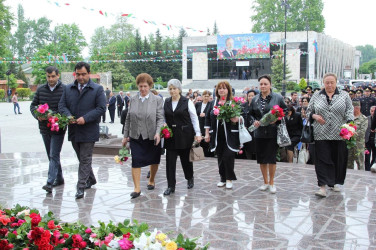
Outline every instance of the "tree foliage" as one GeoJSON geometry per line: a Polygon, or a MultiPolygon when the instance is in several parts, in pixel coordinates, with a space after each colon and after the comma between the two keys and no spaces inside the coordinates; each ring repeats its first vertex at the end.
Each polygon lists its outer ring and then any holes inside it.
{"type": "Polygon", "coordinates": [[[307,83],[305,79],[303,78],[302,77],[299,83],[299,88],[302,90],[306,88],[307,87],[307,83]]]}
{"type": "MultiPolygon", "coordinates": [[[[274,52],[275,57],[272,60],[272,64],[271,68],[272,72],[272,82],[275,87],[279,90],[282,89],[282,83],[284,75],[283,72],[284,68],[283,55],[282,51],[276,51],[278,52],[274,52]]],[[[288,65],[286,65],[286,80],[288,80],[289,76],[287,76],[291,73],[288,67],[288,65]]]]}
{"type": "Polygon", "coordinates": [[[9,87],[11,88],[9,89],[13,89],[18,87],[17,80],[14,74],[10,74],[12,75],[9,75],[8,79],[7,77],[9,87]]]}
{"type": "Polygon", "coordinates": [[[364,74],[370,74],[376,72],[376,58],[375,58],[371,60],[362,64],[359,69],[359,73],[364,74]]]}
{"type": "Polygon", "coordinates": [[[22,100],[23,99],[26,97],[30,96],[31,92],[31,89],[27,88],[16,88],[17,93],[18,93],[22,100]]]}
{"type": "Polygon", "coordinates": [[[360,64],[362,64],[371,61],[371,60],[376,58],[376,47],[375,49],[372,45],[366,44],[368,45],[360,46],[356,46],[356,49],[360,51],[361,51],[361,57],[360,64]]]}
{"type": "Polygon", "coordinates": [[[29,80],[27,79],[25,74],[21,66],[22,65],[20,65],[17,71],[16,78],[22,80],[26,83],[29,83],[29,80]]]}
{"type": "Polygon", "coordinates": [[[214,22],[213,31],[213,35],[217,35],[219,33],[219,29],[218,29],[216,21],[214,22]]]}
{"type": "MultiPolygon", "coordinates": [[[[288,4],[286,19],[286,31],[305,31],[307,25],[310,31],[323,32],[325,25],[325,20],[322,14],[324,5],[322,0],[286,0],[288,4]]],[[[256,33],[267,32],[283,32],[285,25],[285,7],[282,5],[280,0],[254,0],[253,3],[252,8],[255,14],[251,18],[253,25],[252,32],[256,33]]]]}
{"type": "MultiPolygon", "coordinates": [[[[8,6],[4,5],[5,0],[0,0],[0,57],[6,57],[10,55],[11,55],[11,53],[9,49],[9,46],[11,34],[10,32],[13,21],[13,16],[10,11],[8,6]]],[[[5,78],[5,72],[8,70],[5,64],[0,64],[0,73],[1,77],[5,78]]]]}

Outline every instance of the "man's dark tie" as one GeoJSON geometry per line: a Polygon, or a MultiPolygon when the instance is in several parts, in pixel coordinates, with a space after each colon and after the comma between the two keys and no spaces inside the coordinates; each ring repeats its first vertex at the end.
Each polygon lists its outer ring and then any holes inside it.
{"type": "Polygon", "coordinates": [[[81,93],[84,87],[84,86],[80,84],[79,90],[80,92],[81,93]]]}

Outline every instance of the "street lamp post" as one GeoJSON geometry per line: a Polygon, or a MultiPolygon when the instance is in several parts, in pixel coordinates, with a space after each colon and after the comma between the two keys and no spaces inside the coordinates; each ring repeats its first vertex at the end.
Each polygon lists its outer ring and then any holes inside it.
{"type": "Polygon", "coordinates": [[[288,0],[281,0],[281,5],[284,6],[285,15],[284,16],[284,54],[284,59],[283,74],[282,89],[282,93],[281,91],[282,96],[285,96],[286,92],[286,51],[287,39],[286,41],[287,35],[287,9],[290,8],[289,3],[288,5],[288,0]]]}
{"type": "Polygon", "coordinates": [[[309,29],[308,20],[306,24],[307,38],[307,47],[306,62],[307,66],[306,64],[306,72],[307,86],[310,86],[309,81],[309,36],[308,38],[309,33],[309,29]]]}
{"type": "Polygon", "coordinates": [[[9,77],[11,74],[12,73],[11,70],[9,70],[6,72],[7,78],[8,76],[7,86],[8,90],[7,88],[8,102],[11,102],[11,93],[9,81],[9,77]]]}

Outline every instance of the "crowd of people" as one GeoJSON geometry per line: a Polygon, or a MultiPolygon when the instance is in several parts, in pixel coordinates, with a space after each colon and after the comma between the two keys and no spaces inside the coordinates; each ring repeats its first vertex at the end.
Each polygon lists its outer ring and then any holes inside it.
{"type": "Polygon", "coordinates": [[[264,181],[260,185],[259,190],[276,193],[277,189],[274,180],[278,161],[293,162],[306,149],[310,159],[302,163],[314,163],[319,189],[315,195],[326,198],[326,186],[337,192],[345,180],[347,168],[371,170],[376,158],[375,138],[376,120],[374,113],[376,106],[375,98],[369,95],[370,91],[365,87],[363,97],[351,98],[351,91],[347,92],[338,88],[336,74],[328,73],[323,77],[323,89],[313,89],[309,85],[300,96],[295,92],[291,93],[291,97],[285,98],[272,90],[272,79],[267,75],[259,76],[259,87],[245,88],[243,93],[245,101],[242,105],[242,117],[247,128],[252,125],[258,129],[250,133],[253,139],[241,146],[239,138],[239,116],[233,117],[228,121],[219,121],[214,111],[217,106],[221,105],[220,100],[233,102],[235,91],[227,81],[220,81],[215,87],[213,92],[206,90],[202,92],[189,90],[184,96],[181,81],[172,78],[166,85],[170,96],[165,99],[153,89],[153,79],[147,72],[137,76],[136,81],[138,93],[132,96],[121,92],[116,96],[109,90],[104,90],[102,86],[93,82],[90,78],[90,64],[80,62],[75,66],[76,80],[67,86],[60,82],[58,69],[54,67],[47,67],[46,72],[47,83],[39,87],[30,106],[30,110],[37,120],[49,160],[49,168],[47,182],[43,187],[47,192],[52,192],[53,187],[64,184],[60,154],[66,130],[52,131],[47,128],[47,120],[36,116],[34,111],[38,105],[47,103],[52,111],[61,113],[71,119],[68,128],[68,138],[79,159],[79,166],[76,199],[83,198],[85,190],[96,184],[96,179],[91,166],[94,143],[99,140],[99,123],[108,108],[113,123],[116,109],[123,126],[123,145],[130,148],[134,190],[130,195],[132,199],[141,196],[141,168],[149,166],[147,190],[153,190],[162,154],[166,154],[166,172],[167,186],[163,195],[169,195],[175,192],[176,180],[176,162],[179,155],[188,189],[194,188],[194,168],[189,156],[193,143],[201,144],[206,157],[217,157],[219,180],[216,186],[231,189],[236,178],[235,159],[239,158],[257,160],[264,181]],[[285,114],[285,120],[291,144],[282,148],[277,144],[277,129],[281,121],[274,122],[266,126],[259,122],[277,104],[285,114]],[[341,124],[354,122],[358,128],[356,136],[357,147],[347,150],[345,141],[339,136],[341,124]],[[307,144],[301,142],[302,127],[310,123],[313,128],[314,142],[307,144]],[[167,126],[173,131],[173,137],[161,140],[160,131],[163,126],[167,126]]]}

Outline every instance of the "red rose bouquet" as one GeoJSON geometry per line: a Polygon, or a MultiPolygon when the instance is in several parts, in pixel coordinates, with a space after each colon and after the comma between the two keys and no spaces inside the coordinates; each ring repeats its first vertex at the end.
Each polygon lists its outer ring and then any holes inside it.
{"type": "Polygon", "coordinates": [[[167,126],[163,126],[162,128],[161,126],[161,130],[160,134],[161,138],[169,139],[169,138],[173,137],[173,133],[171,129],[167,126]]]}
{"type": "MultiPolygon", "coordinates": [[[[272,123],[282,119],[285,115],[283,109],[278,105],[274,105],[271,110],[260,119],[260,126],[267,126],[272,123]]],[[[257,129],[254,125],[252,125],[247,129],[251,132],[252,132],[257,129]]]]}
{"type": "Polygon", "coordinates": [[[52,116],[51,115],[48,119],[47,127],[48,127],[52,130],[50,131],[54,131],[58,132],[61,129],[65,130],[67,126],[73,118],[74,117],[68,117],[64,115],[59,115],[61,114],[57,113],[52,116]]]}
{"type": "Polygon", "coordinates": [[[233,100],[227,101],[226,103],[225,98],[226,97],[222,97],[220,101],[218,103],[219,106],[214,106],[213,110],[215,116],[216,114],[217,118],[217,119],[222,121],[229,122],[231,118],[235,117],[239,117],[241,116],[242,108],[240,104],[245,103],[245,99],[242,97],[234,97],[233,100]]]}

